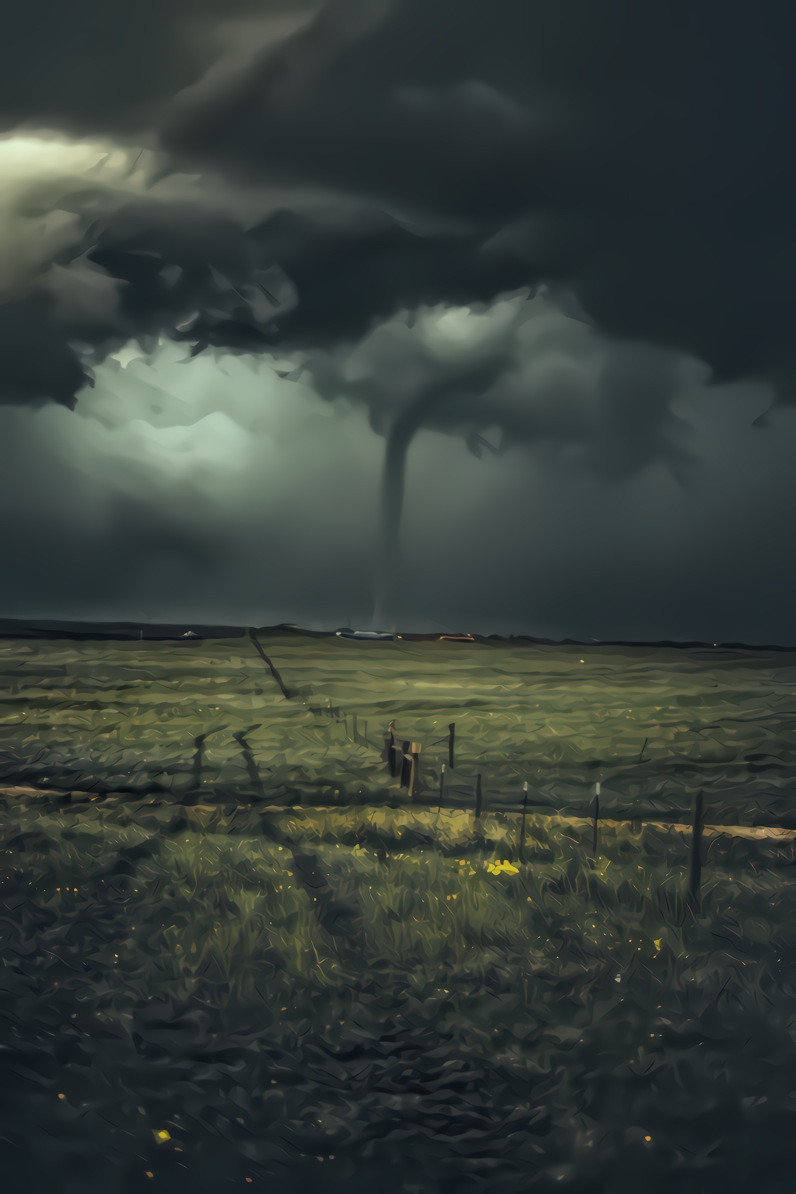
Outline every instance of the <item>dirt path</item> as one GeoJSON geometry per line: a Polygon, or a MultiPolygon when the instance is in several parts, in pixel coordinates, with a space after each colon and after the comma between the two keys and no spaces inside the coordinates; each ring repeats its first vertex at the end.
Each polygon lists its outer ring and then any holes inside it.
{"type": "MultiPolygon", "coordinates": [[[[792,841],[796,839],[796,829],[779,826],[714,825],[703,823],[702,832],[706,835],[726,835],[752,840],[771,840],[792,841]]],[[[599,818],[600,827],[628,827],[637,831],[645,826],[687,834],[693,832],[691,823],[660,820],[656,818],[635,819],[619,818],[606,815],[599,818]]],[[[49,797],[61,803],[66,795],[62,790],[41,788],[24,785],[0,786],[0,800],[24,799],[49,797]]],[[[307,876],[307,885],[312,894],[322,893],[324,898],[331,889],[325,879],[315,856],[301,852],[302,862],[298,864],[302,874],[307,876]]],[[[289,848],[299,850],[299,846],[279,829],[275,818],[294,812],[292,805],[269,805],[266,814],[270,823],[264,832],[289,848]]],[[[535,809],[528,812],[528,819],[539,818],[552,822],[584,828],[593,826],[593,818],[550,813],[535,809]]],[[[301,807],[321,813],[342,813],[348,808],[381,808],[376,803],[369,805],[315,805],[301,807]]],[[[96,791],[81,791],[76,789],[70,794],[82,802],[97,800],[96,791]]],[[[406,804],[407,813],[431,812],[431,805],[406,804]]],[[[520,812],[498,810],[498,815],[510,816],[519,821],[520,812]]],[[[448,806],[444,812],[472,812],[470,808],[448,806]]],[[[175,811],[181,805],[177,800],[174,804],[175,811]]],[[[484,816],[490,816],[490,811],[486,810],[484,816]]]]}

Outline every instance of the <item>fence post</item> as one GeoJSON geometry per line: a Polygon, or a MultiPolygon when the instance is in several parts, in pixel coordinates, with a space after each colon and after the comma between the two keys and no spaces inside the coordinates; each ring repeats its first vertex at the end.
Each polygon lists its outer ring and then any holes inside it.
{"type": "Polygon", "coordinates": [[[419,781],[419,758],[422,748],[421,742],[411,742],[411,765],[409,787],[409,793],[411,801],[415,799],[417,788],[419,781]]]}
{"type": "Polygon", "coordinates": [[[597,855],[598,833],[599,811],[599,804],[600,784],[598,781],[595,786],[593,825],[592,856],[595,862],[597,855]]]}
{"type": "Polygon", "coordinates": [[[197,792],[201,785],[206,734],[200,734],[194,738],[194,753],[188,788],[186,795],[197,792]]]}
{"type": "Polygon", "coordinates": [[[449,731],[448,750],[448,762],[451,769],[455,770],[454,755],[455,729],[455,723],[450,723],[448,727],[449,731]]]}
{"type": "Polygon", "coordinates": [[[389,724],[387,734],[387,746],[388,764],[391,776],[394,778],[396,774],[396,753],[395,746],[394,723],[392,720],[389,724]]]}
{"type": "Polygon", "coordinates": [[[439,787],[439,791],[438,814],[441,810],[441,806],[444,794],[445,778],[446,767],[445,763],[442,763],[441,770],[439,787]]]}
{"type": "Polygon", "coordinates": [[[408,788],[410,784],[411,766],[411,761],[410,748],[411,744],[409,740],[402,741],[402,761],[400,781],[400,787],[404,787],[408,788]]]}
{"type": "Polygon", "coordinates": [[[703,820],[703,792],[701,788],[697,793],[694,808],[691,851],[689,895],[693,905],[698,909],[699,905],[701,876],[701,843],[703,820]]]}
{"type": "Polygon", "coordinates": [[[475,787],[475,818],[480,820],[482,809],[482,796],[481,773],[476,774],[475,787]]]}
{"type": "Polygon", "coordinates": [[[519,851],[519,862],[524,863],[526,829],[526,818],[528,799],[528,792],[529,786],[527,780],[523,784],[522,812],[519,851]]]}
{"type": "Polygon", "coordinates": [[[352,736],[354,743],[358,743],[358,730],[357,717],[356,713],[352,713],[352,736]]]}

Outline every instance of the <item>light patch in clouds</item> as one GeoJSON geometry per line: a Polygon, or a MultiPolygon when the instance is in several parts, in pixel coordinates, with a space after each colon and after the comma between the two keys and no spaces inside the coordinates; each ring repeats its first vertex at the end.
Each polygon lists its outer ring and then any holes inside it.
{"type": "MultiPolygon", "coordinates": [[[[0,409],[0,500],[15,514],[6,538],[6,580],[2,614],[261,624],[286,620],[326,628],[370,617],[384,439],[371,430],[364,403],[342,396],[330,402],[304,383],[281,378],[256,357],[207,354],[186,363],[184,349],[166,340],[150,357],[98,365],[95,389],[82,392],[75,414],[58,407],[0,409]]],[[[473,457],[461,436],[440,429],[419,431],[409,454],[405,508],[406,580],[396,621],[406,629],[448,629],[586,637],[759,639],[752,612],[762,600],[750,559],[779,557],[781,570],[791,567],[778,542],[782,516],[796,501],[791,461],[796,415],[776,411],[771,430],[750,433],[749,423],[768,403],[768,390],[753,384],[707,390],[694,376],[673,401],[700,465],[684,488],[656,461],[608,486],[571,456],[550,451],[544,443],[516,443],[501,456],[473,457]]],[[[771,639],[786,636],[790,608],[786,578],[778,574],[765,599],[771,639]]]]}
{"type": "Polygon", "coordinates": [[[80,437],[97,438],[104,434],[113,455],[123,454],[168,480],[172,465],[182,478],[191,472],[192,463],[206,481],[209,467],[219,475],[235,478],[252,470],[273,471],[275,455],[284,444],[304,435],[309,423],[340,423],[340,407],[328,404],[299,382],[282,380],[264,361],[249,356],[207,355],[191,360],[180,345],[161,340],[152,354],[144,354],[131,344],[97,368],[95,388],[83,391],[76,411],[80,437]]]}
{"type": "Polygon", "coordinates": [[[416,428],[441,429],[468,439],[475,450],[497,430],[502,449],[514,444],[543,444],[609,476],[625,476],[659,459],[679,474],[689,466],[688,427],[671,409],[676,396],[706,383],[709,371],[701,361],[654,345],[603,338],[581,317],[565,314],[566,298],[541,287],[536,294],[523,290],[500,296],[491,304],[441,305],[401,311],[372,327],[357,343],[304,356],[306,371],[323,394],[354,396],[368,407],[373,425],[389,437],[391,427],[411,418],[416,428]]]}

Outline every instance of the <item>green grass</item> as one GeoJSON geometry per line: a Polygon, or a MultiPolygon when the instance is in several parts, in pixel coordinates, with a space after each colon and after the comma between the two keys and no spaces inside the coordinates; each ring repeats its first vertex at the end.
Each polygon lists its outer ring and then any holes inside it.
{"type": "Polygon", "coordinates": [[[233,1186],[278,1190],[397,1189],[440,1190],[726,1191],[758,1186],[782,1194],[792,1188],[789,1128],[796,1114],[795,887],[790,844],[716,836],[708,842],[702,908],[695,914],[683,898],[689,839],[656,827],[604,826],[598,860],[589,860],[589,826],[530,817],[525,864],[516,858],[517,817],[488,814],[479,828],[467,812],[365,808],[270,811],[107,800],[65,807],[41,798],[6,801],[2,811],[3,968],[0,972],[0,1095],[5,1137],[0,1154],[10,1181],[57,1180],[59,1190],[214,1190],[233,1186]],[[326,917],[332,905],[344,907],[342,929],[326,917]],[[323,882],[307,882],[307,858],[323,882]]]}
{"type": "Polygon", "coordinates": [[[795,824],[796,713],[792,654],[302,640],[285,634],[262,641],[295,697],[286,702],[250,643],[243,639],[176,643],[0,642],[4,716],[0,730],[0,1164],[4,1191],[49,1187],[65,1194],[212,1193],[229,1188],[317,1194],[520,1194],[565,1189],[583,1194],[793,1193],[791,1141],[796,1118],[796,876],[793,841],[706,833],[701,904],[686,900],[690,837],[643,818],[688,819],[693,793],[704,789],[708,825],[795,824]],[[407,806],[383,759],[381,732],[394,717],[399,737],[421,740],[426,805],[407,806]],[[457,726],[457,789],[484,775],[485,813],[437,806],[434,799],[448,721],[457,726]],[[519,798],[524,777],[552,815],[528,815],[525,861],[519,859],[519,798]],[[598,778],[603,812],[631,819],[601,822],[597,859],[584,813],[598,778]]]}
{"type": "Polygon", "coordinates": [[[393,717],[399,737],[422,742],[421,784],[429,798],[437,790],[448,722],[457,723],[457,770],[448,777],[461,799],[471,799],[473,775],[482,773],[486,808],[518,803],[523,780],[530,781],[535,798],[558,810],[583,810],[598,779],[606,815],[687,815],[697,788],[703,787],[713,822],[796,825],[792,797],[796,787],[796,656],[788,652],[519,646],[503,643],[373,643],[264,634],[261,640],[295,697],[286,701],[248,639],[118,643],[0,640],[0,677],[7,695],[0,708],[0,782],[145,795],[157,791],[181,800],[193,791],[194,798],[348,804],[401,799],[383,764],[383,733],[393,717]]]}

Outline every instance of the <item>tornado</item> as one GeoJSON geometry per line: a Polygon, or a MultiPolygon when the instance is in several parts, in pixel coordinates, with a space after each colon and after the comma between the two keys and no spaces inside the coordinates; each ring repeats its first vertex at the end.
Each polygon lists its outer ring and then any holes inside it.
{"type": "Polygon", "coordinates": [[[471,369],[465,381],[460,376],[448,376],[427,387],[395,419],[386,437],[380,500],[379,541],[376,553],[376,571],[374,587],[373,625],[376,630],[393,626],[400,607],[401,586],[404,563],[400,539],[405,500],[406,472],[410,447],[418,431],[438,414],[440,408],[455,396],[463,397],[487,390],[502,367],[502,358],[495,353],[490,359],[471,369]]]}
{"type": "Polygon", "coordinates": [[[399,604],[399,592],[403,563],[400,540],[406,482],[406,471],[410,446],[416,434],[422,426],[429,411],[429,398],[424,394],[396,418],[386,438],[380,500],[379,535],[373,614],[374,628],[383,628],[391,622],[399,604]]]}

